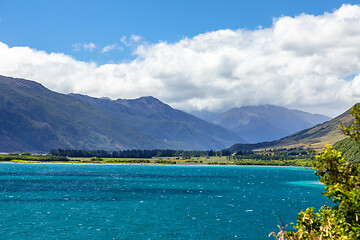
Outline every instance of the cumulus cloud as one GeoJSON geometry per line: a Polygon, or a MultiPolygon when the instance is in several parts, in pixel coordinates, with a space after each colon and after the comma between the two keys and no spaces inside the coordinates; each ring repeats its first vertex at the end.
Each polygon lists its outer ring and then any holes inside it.
{"type": "Polygon", "coordinates": [[[272,104],[335,116],[360,100],[360,5],[344,5],[333,12],[317,16],[304,14],[294,17],[285,16],[274,20],[272,28],[258,28],[254,30],[221,30],[200,34],[192,38],[186,38],[174,43],[160,42],[156,44],[142,44],[142,39],[135,36],[121,40],[125,45],[138,42],[134,52],[137,56],[134,61],[126,63],[97,65],[96,63],[80,62],[64,54],[39,51],[26,47],[17,47],[9,48],[5,43],[0,43],[0,74],[36,80],[51,89],[65,93],[76,92],[98,97],[129,98],[151,95],[177,108],[188,110],[200,109],[213,110],[225,110],[235,106],[266,104],[272,104]]]}

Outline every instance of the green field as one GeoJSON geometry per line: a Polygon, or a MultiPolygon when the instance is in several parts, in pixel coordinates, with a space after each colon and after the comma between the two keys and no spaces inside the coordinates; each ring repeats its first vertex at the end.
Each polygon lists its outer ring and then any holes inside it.
{"type": "Polygon", "coordinates": [[[72,157],[68,158],[73,162],[84,163],[111,163],[118,164],[116,163],[123,164],[234,164],[234,161],[228,157],[222,156],[213,156],[211,157],[193,157],[189,158],[175,157],[166,157],[144,158],[94,158],[72,157]]]}
{"type": "Polygon", "coordinates": [[[287,166],[311,166],[314,160],[306,159],[284,160],[266,160],[244,159],[236,159],[232,156],[212,156],[190,157],[166,157],[144,158],[110,158],[88,157],[61,157],[49,155],[42,155],[2,154],[0,157],[0,161],[4,162],[27,163],[73,163],[96,164],[147,164],[170,165],[241,165],[264,165],[287,166]]]}

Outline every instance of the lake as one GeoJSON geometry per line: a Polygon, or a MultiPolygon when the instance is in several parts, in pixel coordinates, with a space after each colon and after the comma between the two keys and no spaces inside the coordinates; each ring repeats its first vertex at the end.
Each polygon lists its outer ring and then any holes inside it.
{"type": "Polygon", "coordinates": [[[312,206],[318,208],[326,203],[330,205],[330,200],[320,194],[325,188],[319,184],[313,170],[297,167],[239,166],[190,166],[124,165],[48,164],[26,164],[0,163],[0,239],[154,239],[269,239],[268,234],[272,231],[278,232],[279,219],[287,224],[295,221],[300,211],[312,206]]]}

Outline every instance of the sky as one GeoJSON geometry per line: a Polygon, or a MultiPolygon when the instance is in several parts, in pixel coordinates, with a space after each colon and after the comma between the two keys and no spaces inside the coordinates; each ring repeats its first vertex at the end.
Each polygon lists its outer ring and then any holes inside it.
{"type": "Polygon", "coordinates": [[[96,97],[123,98],[135,98],[143,96],[153,96],[175,108],[187,111],[200,110],[223,112],[231,108],[249,105],[272,104],[332,116],[338,115],[360,100],[360,7],[358,1],[319,0],[315,1],[302,0],[202,1],[175,0],[83,1],[37,1],[10,1],[0,0],[0,74],[37,81],[49,89],[63,93],[80,93],[96,97]]]}

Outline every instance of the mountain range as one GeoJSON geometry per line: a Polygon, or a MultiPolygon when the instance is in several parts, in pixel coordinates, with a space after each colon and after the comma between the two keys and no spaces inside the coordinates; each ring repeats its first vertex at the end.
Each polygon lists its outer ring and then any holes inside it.
{"type": "Polygon", "coordinates": [[[54,148],[79,149],[98,149],[111,150],[134,149],[197,149],[201,150],[210,149],[219,149],[230,146],[237,142],[245,142],[241,137],[221,127],[197,118],[189,114],[176,110],[152,97],[146,97],[133,100],[120,100],[98,99],[77,95],[67,95],[54,92],[33,81],[8,77],[0,76],[0,152],[28,151],[33,152],[46,152],[54,148]]]}
{"type": "Polygon", "coordinates": [[[199,150],[216,149],[221,149],[221,146],[230,146],[235,142],[246,142],[245,140],[234,133],[220,126],[210,123],[179,110],[175,109],[153,97],[142,97],[130,100],[124,99],[111,100],[106,98],[95,98],[83,95],[75,94],[69,94],[72,96],[90,104],[108,113],[123,123],[147,134],[155,137],[167,143],[168,147],[172,149],[195,149],[199,150]]]}
{"type": "Polygon", "coordinates": [[[256,143],[275,140],[285,137],[297,132],[324,122],[330,120],[330,118],[326,116],[318,114],[313,114],[301,111],[273,105],[260,105],[258,106],[246,106],[238,108],[233,108],[221,114],[212,114],[209,112],[194,112],[200,117],[204,118],[237,134],[245,139],[249,143],[256,143]]]}
{"type": "Polygon", "coordinates": [[[112,100],[108,98],[96,98],[78,94],[61,94],[50,90],[36,82],[22,79],[0,76],[0,152],[46,152],[55,148],[92,150],[99,149],[109,150],[142,149],[221,150],[237,143],[243,146],[250,142],[261,140],[261,134],[275,138],[282,135],[271,135],[272,132],[285,134],[300,128],[304,128],[309,124],[315,125],[318,121],[323,121],[326,117],[269,105],[238,108],[216,115],[212,123],[171,107],[157,99],[152,97],[142,97],[135,99],[122,99],[112,100]]]}
{"type": "Polygon", "coordinates": [[[168,146],[153,137],[142,133],[120,122],[109,114],[87,103],[66,95],[57,93],[49,90],[35,82],[21,79],[17,79],[0,76],[0,152],[24,151],[37,152],[46,152],[53,148],[82,149],[112,149],[135,148],[163,148],[168,146]]]}

